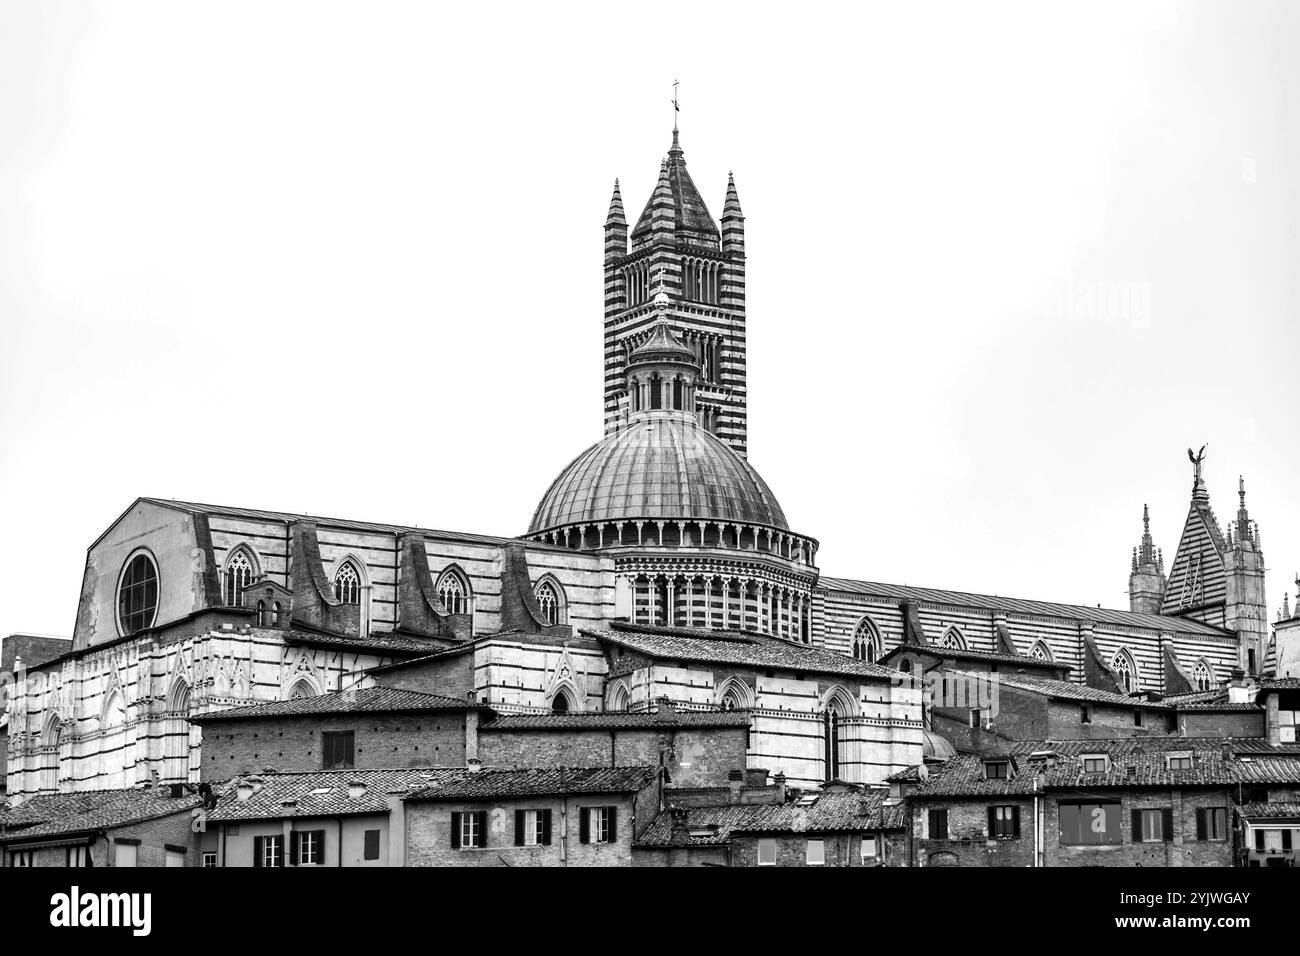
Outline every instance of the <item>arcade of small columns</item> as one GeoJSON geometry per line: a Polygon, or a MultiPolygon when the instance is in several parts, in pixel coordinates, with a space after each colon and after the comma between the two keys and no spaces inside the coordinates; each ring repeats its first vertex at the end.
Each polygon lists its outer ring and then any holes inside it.
{"type": "Polygon", "coordinates": [[[818,543],[813,539],[765,526],[717,522],[703,522],[687,519],[653,519],[575,525],[554,528],[531,535],[531,539],[576,550],[594,550],[608,548],[695,548],[730,550],[770,555],[801,565],[813,565],[818,543]]]}
{"type": "Polygon", "coordinates": [[[721,573],[630,571],[619,574],[630,583],[632,594],[632,619],[634,623],[658,626],[760,632],[802,643],[811,643],[813,607],[810,588],[721,573]]]}

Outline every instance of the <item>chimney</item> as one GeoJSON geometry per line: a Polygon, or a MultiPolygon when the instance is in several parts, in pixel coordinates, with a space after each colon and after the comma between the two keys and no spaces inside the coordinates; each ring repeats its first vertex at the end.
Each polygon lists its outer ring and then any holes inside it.
{"type": "Polygon", "coordinates": [[[669,809],[671,817],[671,828],[670,843],[675,846],[687,846],[690,842],[690,835],[688,822],[689,812],[686,807],[673,805],[669,809]]]}
{"type": "Polygon", "coordinates": [[[1228,703],[1248,703],[1253,701],[1257,687],[1254,680],[1242,668],[1232,668],[1228,689],[1228,703]]]}
{"type": "Polygon", "coordinates": [[[466,711],[464,716],[465,752],[466,765],[472,761],[478,764],[479,758],[479,738],[480,712],[476,709],[471,709],[466,711]]]}
{"type": "Polygon", "coordinates": [[[730,770],[728,776],[729,802],[733,805],[738,805],[741,801],[741,793],[744,783],[744,772],[738,769],[730,770]]]}
{"type": "Polygon", "coordinates": [[[773,776],[773,782],[776,788],[777,801],[779,805],[786,803],[786,778],[783,772],[779,771],[773,776]]]}
{"type": "Polygon", "coordinates": [[[1221,760],[1226,763],[1232,761],[1234,758],[1234,754],[1230,740],[1225,740],[1222,742],[1221,753],[1221,760]]]}
{"type": "Polygon", "coordinates": [[[472,758],[467,758],[466,763],[466,769],[471,772],[478,773],[481,769],[481,761],[476,757],[472,758]]]}
{"type": "Polygon", "coordinates": [[[367,791],[367,784],[361,780],[354,779],[348,781],[348,799],[355,800],[359,799],[365,795],[367,791]]]}
{"type": "Polygon", "coordinates": [[[655,716],[656,721],[665,722],[676,722],[677,718],[677,711],[669,698],[665,696],[657,699],[657,708],[655,716]]]}

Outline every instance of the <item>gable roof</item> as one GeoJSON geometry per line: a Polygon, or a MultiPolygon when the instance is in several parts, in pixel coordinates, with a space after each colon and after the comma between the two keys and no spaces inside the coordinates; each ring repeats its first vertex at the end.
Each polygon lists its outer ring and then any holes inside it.
{"type": "Polygon", "coordinates": [[[883,663],[908,651],[929,655],[933,657],[1006,664],[1022,667],[1059,672],[1072,670],[1068,664],[1044,660],[1033,656],[980,650],[947,648],[932,642],[928,645],[908,644],[899,644],[880,657],[880,662],[883,663]]]}
{"type": "Polygon", "coordinates": [[[197,795],[188,793],[180,797],[172,797],[169,786],[159,787],[85,791],[69,793],[39,795],[25,799],[17,806],[7,810],[0,810],[0,832],[5,842],[84,833],[120,827],[191,810],[203,802],[197,795]]]}
{"type": "Polygon", "coordinates": [[[291,717],[332,714],[489,710],[486,706],[449,697],[389,687],[377,686],[363,689],[352,689],[312,696],[295,698],[240,707],[193,716],[190,721],[199,725],[223,721],[291,717]]]}
{"type": "Polygon", "coordinates": [[[1221,529],[1209,503],[1208,495],[1203,499],[1193,498],[1170,570],[1161,609],[1163,613],[1174,614],[1200,607],[1221,603],[1225,600],[1227,580],[1223,560],[1225,545],[1221,529]]]}
{"type": "Polygon", "coordinates": [[[414,801],[469,800],[572,794],[610,794],[638,792],[653,783],[660,773],[660,768],[649,766],[631,766],[627,767],[573,768],[485,769],[446,776],[409,795],[405,799],[414,801]]]}
{"type": "Polygon", "coordinates": [[[1055,699],[1103,704],[1148,710],[1169,710],[1171,705],[1161,702],[1155,702],[1099,689],[1074,681],[1060,680],[1029,674],[999,672],[995,675],[978,672],[949,671],[950,674],[963,674],[975,679],[987,679],[994,676],[997,684],[1055,699]]]}
{"type": "Polygon", "coordinates": [[[581,628],[580,633],[652,658],[681,660],[746,666],[759,670],[788,670],[841,675],[880,680],[895,680],[900,673],[885,667],[812,645],[798,644],[754,632],[729,632],[706,629],[664,628],[615,623],[605,628],[581,628]]]}
{"type": "Polygon", "coordinates": [[[407,769],[319,771],[315,772],[250,775],[245,779],[256,784],[257,789],[243,800],[239,798],[238,780],[227,783],[215,809],[208,812],[208,820],[217,822],[243,820],[350,816],[390,813],[389,794],[401,795],[428,785],[437,779],[469,773],[465,768],[411,768],[407,769]],[[357,796],[350,795],[354,782],[365,789],[357,796]]]}
{"type": "Polygon", "coordinates": [[[1092,607],[958,591],[890,584],[822,576],[819,580],[819,588],[844,593],[860,594],[903,601],[957,608],[971,608],[1031,616],[1050,617],[1166,632],[1223,636],[1230,632],[1192,619],[1096,607],[1092,607]]]}

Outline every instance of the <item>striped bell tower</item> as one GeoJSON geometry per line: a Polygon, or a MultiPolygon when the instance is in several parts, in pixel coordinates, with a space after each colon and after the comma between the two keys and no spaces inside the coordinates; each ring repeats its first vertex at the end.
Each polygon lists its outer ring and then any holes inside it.
{"type": "Polygon", "coordinates": [[[672,145],[662,165],[652,194],[630,235],[617,181],[605,225],[604,408],[605,434],[614,433],[627,418],[626,364],[631,353],[661,320],[666,321],[678,340],[694,351],[700,368],[695,410],[701,424],[743,457],[747,454],[747,406],[744,219],[733,179],[729,178],[720,231],[687,171],[677,129],[673,130],[672,145]],[[656,307],[655,297],[661,291],[668,295],[667,307],[656,307]]]}

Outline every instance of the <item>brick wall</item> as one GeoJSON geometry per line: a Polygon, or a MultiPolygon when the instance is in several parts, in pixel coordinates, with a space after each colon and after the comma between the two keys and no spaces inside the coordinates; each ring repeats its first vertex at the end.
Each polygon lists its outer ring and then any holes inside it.
{"type": "Polygon", "coordinates": [[[948,865],[975,866],[1032,866],[1034,849],[1033,801],[1008,798],[996,800],[917,801],[912,816],[916,866],[948,865]],[[1020,807],[1020,838],[989,839],[988,810],[989,805],[1008,805],[1020,807]],[[935,838],[929,828],[930,810],[946,810],[948,815],[947,838],[935,838]]]}
{"type": "Polygon", "coordinates": [[[219,722],[204,726],[202,778],[206,780],[225,780],[239,773],[274,769],[281,772],[322,770],[322,733],[329,731],[354,731],[354,769],[444,766],[465,766],[465,711],[450,711],[391,715],[343,715],[219,722]]]}

